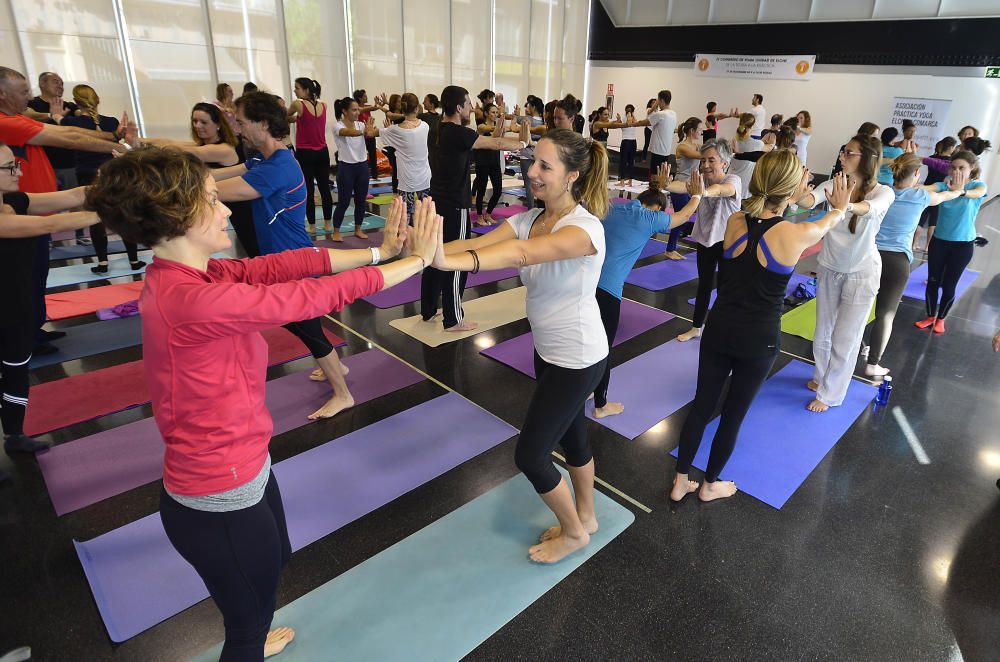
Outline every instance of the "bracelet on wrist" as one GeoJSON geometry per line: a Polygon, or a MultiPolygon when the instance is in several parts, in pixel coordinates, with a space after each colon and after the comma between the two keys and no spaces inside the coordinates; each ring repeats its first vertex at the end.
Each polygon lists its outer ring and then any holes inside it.
{"type": "Polygon", "coordinates": [[[370,264],[372,266],[379,264],[381,260],[380,250],[376,247],[370,247],[371,254],[372,256],[372,260],[370,264]]]}

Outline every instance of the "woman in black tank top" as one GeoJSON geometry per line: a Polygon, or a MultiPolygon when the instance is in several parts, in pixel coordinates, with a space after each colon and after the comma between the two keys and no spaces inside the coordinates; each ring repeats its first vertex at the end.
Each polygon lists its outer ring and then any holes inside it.
{"type": "MultiPolygon", "coordinates": [[[[716,408],[727,378],[731,379],[700,490],[699,499],[706,501],[732,496],[737,491],[734,482],[717,480],[735,447],[740,426],[756,394],[770,372],[780,348],[780,321],[787,283],[802,252],[817,242],[843,218],[850,192],[842,174],[834,181],[833,210],[814,223],[789,224],[781,217],[789,202],[808,189],[809,173],[790,150],[778,150],[764,155],[758,162],[749,186],[751,197],[743,202],[743,211],[730,216],[723,245],[724,254],[719,273],[718,296],[701,341],[697,387],[693,405],[680,434],[676,472],[670,496],[676,502],[700,486],[687,478],[707,425],[716,408]]],[[[697,170],[691,177],[688,187],[690,195],[701,195],[705,183],[697,170]]]]}

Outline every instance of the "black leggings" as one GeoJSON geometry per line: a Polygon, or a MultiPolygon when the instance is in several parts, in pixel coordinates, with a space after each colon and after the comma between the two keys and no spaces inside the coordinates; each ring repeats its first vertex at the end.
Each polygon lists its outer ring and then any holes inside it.
{"type": "Polygon", "coordinates": [[[368,172],[365,163],[351,163],[339,162],[337,174],[338,199],[333,216],[333,224],[336,229],[340,229],[347,209],[353,198],[354,206],[354,218],[355,230],[361,229],[365,217],[366,203],[369,185],[368,172]]]}
{"type": "Polygon", "coordinates": [[[705,478],[708,483],[716,481],[734,450],[740,426],[756,395],[769,373],[777,354],[758,358],[743,358],[730,356],[714,350],[703,340],[700,348],[697,387],[694,401],[680,434],[676,472],[683,474],[689,473],[706,428],[718,404],[727,376],[732,375],[728,392],[722,406],[720,423],[712,443],[705,478]]]}
{"type": "MultiPolygon", "coordinates": [[[[595,296],[599,307],[602,321],[606,333],[609,350],[612,346],[620,323],[621,299],[598,287],[595,296]]],[[[601,379],[594,391],[595,407],[604,407],[607,403],[607,395],[611,372],[610,355],[601,379]]]]}
{"type": "Polygon", "coordinates": [[[323,358],[329,355],[334,349],[332,345],[324,333],[320,318],[314,318],[308,320],[293,322],[283,326],[301,340],[306,346],[314,358],[319,359],[323,358]]]}
{"type": "MultiPolygon", "coordinates": [[[[98,223],[89,227],[91,239],[99,262],[108,262],[108,239],[106,229],[103,223],[98,223]]],[[[96,179],[97,175],[97,171],[78,171],[77,175],[79,186],[86,186],[91,185],[96,179]]],[[[128,241],[123,241],[129,261],[133,263],[138,262],[138,249],[136,244],[128,241]]]]}
{"type": "Polygon", "coordinates": [[[277,587],[281,571],[290,558],[291,550],[281,496],[276,479],[271,472],[262,500],[249,508],[228,512],[206,512],[183,506],[161,489],[160,512],[163,527],[173,547],[199,574],[224,618],[225,640],[220,661],[246,662],[263,660],[264,645],[274,614],[277,587]]]}
{"type": "Polygon", "coordinates": [[[300,148],[295,151],[295,158],[299,163],[305,179],[307,196],[306,201],[306,219],[310,225],[314,225],[316,221],[316,209],[314,193],[314,186],[318,186],[322,203],[324,220],[329,221],[332,217],[333,203],[330,182],[330,156],[328,147],[317,150],[300,148]]]}
{"type": "Polygon", "coordinates": [[[378,179],[377,153],[376,138],[366,136],[365,139],[366,150],[368,155],[368,162],[371,179],[378,179]]]}
{"type": "Polygon", "coordinates": [[[0,384],[0,420],[5,435],[22,434],[29,392],[29,364],[35,342],[36,325],[33,317],[29,316],[23,319],[19,319],[11,326],[0,327],[0,384]]]}
{"type": "Polygon", "coordinates": [[[634,166],[637,149],[637,141],[633,139],[623,139],[620,144],[619,180],[629,179],[632,167],[634,166]]]}
{"type": "Polygon", "coordinates": [[[260,255],[260,251],[253,216],[252,201],[227,202],[226,204],[231,212],[230,220],[237,237],[248,257],[256,257],[260,255]]]}
{"type": "Polygon", "coordinates": [[[648,158],[649,144],[651,139],[652,131],[649,127],[644,127],[644,136],[645,140],[642,154],[644,160],[648,158]]]}
{"type": "Polygon", "coordinates": [[[592,453],[587,439],[585,407],[586,398],[596,387],[605,369],[607,358],[587,368],[571,369],[548,364],[535,352],[534,358],[537,386],[528,408],[515,451],[515,465],[525,475],[539,494],[546,494],[558,486],[562,477],[553,464],[551,454],[557,445],[562,445],[568,466],[581,467],[592,461],[592,453]]]}
{"type": "Polygon", "coordinates": [[[692,327],[701,328],[704,324],[708,313],[711,294],[716,285],[716,275],[723,256],[723,241],[707,247],[699,244],[697,248],[697,258],[698,286],[692,327]]]}
{"type": "Polygon", "coordinates": [[[928,279],[925,296],[927,316],[945,319],[955,299],[956,287],[963,272],[973,257],[974,241],[963,242],[943,240],[936,236],[931,239],[928,255],[928,279]],[[939,288],[941,292],[940,303],[938,297],[939,288]]]}
{"type": "Polygon", "coordinates": [[[492,214],[500,199],[502,192],[502,173],[499,153],[492,150],[476,150],[476,174],[474,185],[477,214],[481,217],[483,213],[483,203],[488,182],[492,184],[492,194],[487,205],[487,213],[492,214]]]}
{"type": "MultiPolygon", "coordinates": [[[[436,314],[438,306],[442,305],[443,327],[448,329],[464,321],[464,312],[462,308],[462,299],[466,285],[468,272],[464,271],[444,271],[428,267],[423,270],[421,277],[421,316],[427,322],[436,314]]],[[[468,239],[470,233],[469,224],[469,209],[438,208],[437,212],[443,217],[443,242],[468,239]]]]}
{"type": "Polygon", "coordinates": [[[885,251],[880,250],[882,269],[880,283],[875,304],[875,319],[871,331],[868,364],[873,366],[879,364],[892,332],[894,318],[910,275],[910,262],[906,253],[885,251]]]}

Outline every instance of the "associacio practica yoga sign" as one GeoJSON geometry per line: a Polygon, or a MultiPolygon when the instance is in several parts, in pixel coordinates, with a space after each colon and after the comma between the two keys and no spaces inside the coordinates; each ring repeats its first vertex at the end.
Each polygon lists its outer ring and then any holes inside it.
{"type": "Polygon", "coordinates": [[[715,54],[696,54],[694,63],[696,75],[711,77],[758,79],[810,80],[815,64],[815,55],[737,55],[715,54]]]}

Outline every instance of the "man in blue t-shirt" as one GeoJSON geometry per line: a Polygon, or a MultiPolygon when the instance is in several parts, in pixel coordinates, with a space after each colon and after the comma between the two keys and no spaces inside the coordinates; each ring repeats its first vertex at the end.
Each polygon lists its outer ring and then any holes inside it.
{"type": "MultiPolygon", "coordinates": [[[[282,141],[289,133],[287,112],[276,96],[262,92],[251,92],[236,101],[236,119],[240,133],[254,153],[245,163],[211,171],[218,183],[219,199],[224,202],[252,201],[254,225],[261,255],[314,246],[305,229],[306,191],[304,176],[298,163],[282,141]]],[[[328,380],[333,390],[333,396],[308,418],[314,419],[331,417],[355,404],[344,379],[344,369],[333,346],[323,330],[320,318],[284,325],[307,346],[320,367],[309,377],[317,381],[328,380]]]]}

